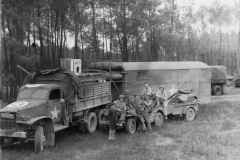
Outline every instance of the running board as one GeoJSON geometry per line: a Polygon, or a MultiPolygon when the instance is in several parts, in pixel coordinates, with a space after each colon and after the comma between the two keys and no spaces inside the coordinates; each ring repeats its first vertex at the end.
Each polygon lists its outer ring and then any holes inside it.
{"type": "Polygon", "coordinates": [[[64,129],[70,127],[68,126],[64,126],[64,125],[60,123],[56,123],[55,125],[54,123],[54,132],[56,132],[64,129]]]}

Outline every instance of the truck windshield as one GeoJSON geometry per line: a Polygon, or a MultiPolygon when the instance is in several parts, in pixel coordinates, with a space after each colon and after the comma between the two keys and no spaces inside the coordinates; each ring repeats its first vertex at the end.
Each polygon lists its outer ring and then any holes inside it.
{"type": "Polygon", "coordinates": [[[18,99],[46,99],[48,91],[44,89],[38,89],[34,88],[32,89],[27,89],[20,91],[18,95],[18,99]]]}

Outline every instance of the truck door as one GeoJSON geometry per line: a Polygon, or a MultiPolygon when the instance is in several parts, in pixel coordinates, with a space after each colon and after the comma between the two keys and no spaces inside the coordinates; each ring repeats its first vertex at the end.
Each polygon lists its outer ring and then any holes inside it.
{"type": "Polygon", "coordinates": [[[49,96],[47,108],[47,116],[51,117],[52,118],[54,123],[57,123],[62,122],[62,112],[63,102],[61,100],[61,90],[59,89],[54,89],[50,92],[49,96]]]}

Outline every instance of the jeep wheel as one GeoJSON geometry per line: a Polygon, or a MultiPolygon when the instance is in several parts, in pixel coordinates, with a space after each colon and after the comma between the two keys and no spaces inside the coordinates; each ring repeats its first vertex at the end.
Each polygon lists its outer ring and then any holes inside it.
{"type": "Polygon", "coordinates": [[[44,134],[43,129],[43,127],[41,126],[37,126],[35,132],[35,151],[36,153],[44,151],[43,150],[43,149],[45,138],[43,132],[44,134]]]}
{"type": "Polygon", "coordinates": [[[221,86],[217,85],[213,87],[213,93],[216,95],[221,95],[223,90],[221,86]]]}
{"type": "Polygon", "coordinates": [[[185,120],[189,122],[194,120],[196,113],[195,115],[195,110],[192,108],[188,108],[190,109],[187,109],[185,116],[185,120]]]}
{"type": "Polygon", "coordinates": [[[163,123],[163,115],[159,112],[157,112],[154,119],[154,124],[157,126],[161,126],[163,123]]]}
{"type": "Polygon", "coordinates": [[[135,133],[137,125],[136,127],[136,120],[132,118],[129,118],[127,121],[126,129],[129,134],[134,134],[135,133]]]}
{"type": "MultiPolygon", "coordinates": [[[[101,122],[100,127],[100,128],[103,132],[107,132],[109,130],[106,124],[102,124],[101,122]]],[[[102,118],[102,122],[106,122],[108,120],[106,116],[103,116],[102,118]]]]}
{"type": "Polygon", "coordinates": [[[92,133],[95,132],[97,125],[97,118],[95,113],[93,112],[89,112],[88,115],[88,123],[85,124],[85,127],[87,128],[85,128],[88,133],[92,133]]]}

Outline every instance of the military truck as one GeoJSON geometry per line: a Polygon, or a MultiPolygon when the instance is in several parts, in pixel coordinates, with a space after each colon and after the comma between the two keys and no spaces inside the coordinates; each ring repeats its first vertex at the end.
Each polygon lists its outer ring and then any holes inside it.
{"type": "Polygon", "coordinates": [[[32,73],[25,78],[23,86],[19,90],[17,100],[0,110],[0,132],[1,146],[17,142],[23,142],[34,141],[35,147],[35,152],[42,152],[44,146],[54,146],[55,142],[55,132],[59,131],[73,125],[77,125],[80,129],[90,133],[95,131],[103,110],[107,104],[111,102],[111,86],[110,81],[106,82],[102,72],[98,71],[84,71],[80,72],[76,75],[66,68],[60,68],[52,70],[45,70],[32,73]]]}
{"type": "Polygon", "coordinates": [[[226,84],[227,80],[227,74],[226,67],[224,66],[210,66],[211,68],[211,86],[212,94],[215,95],[219,95],[223,94],[223,86],[226,84]]]}

